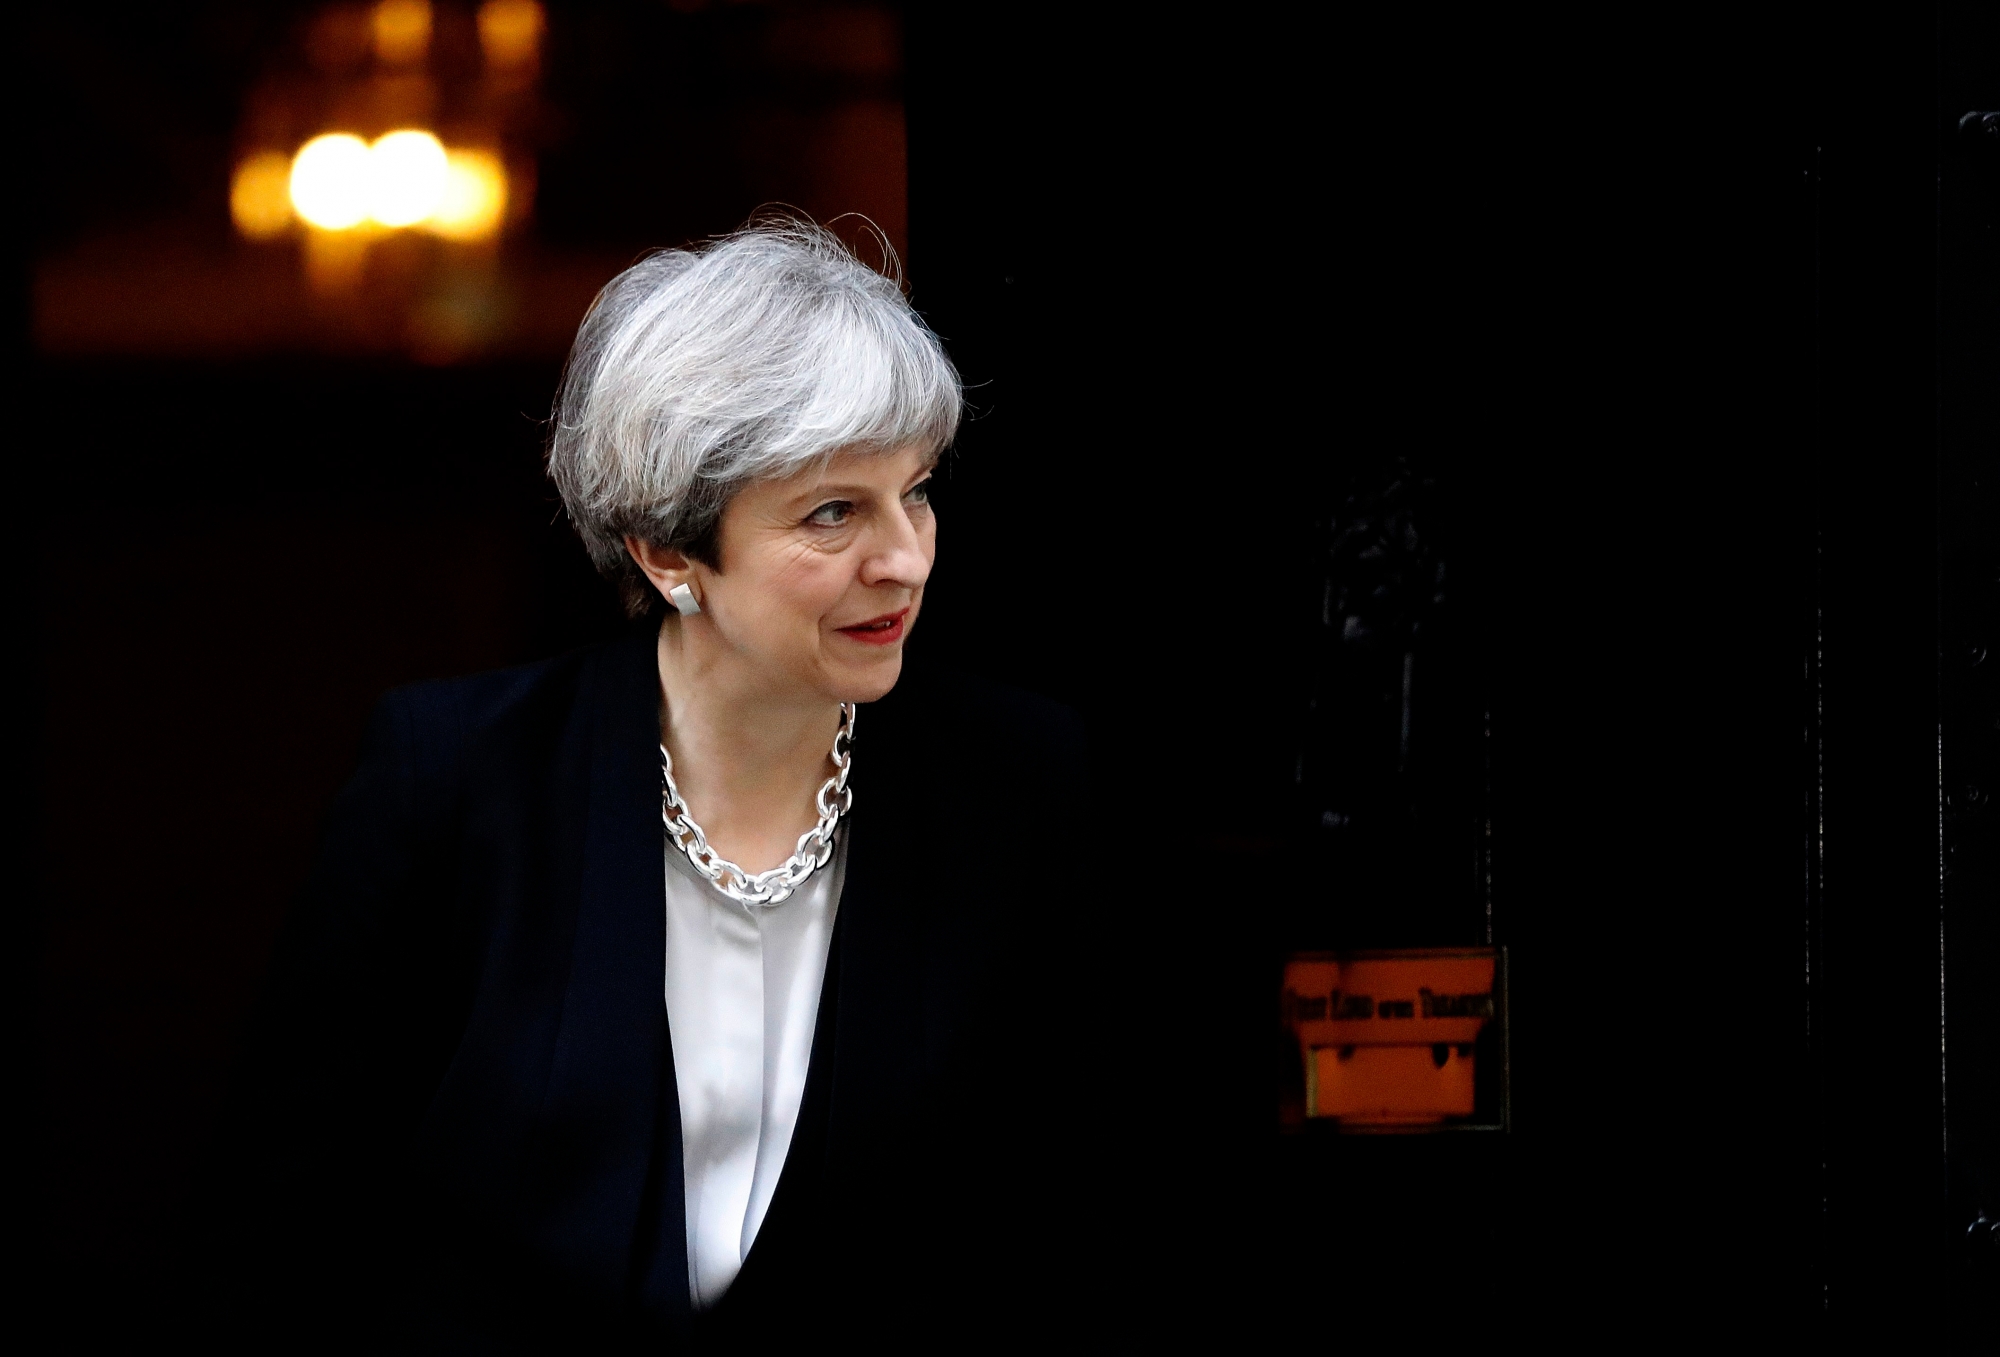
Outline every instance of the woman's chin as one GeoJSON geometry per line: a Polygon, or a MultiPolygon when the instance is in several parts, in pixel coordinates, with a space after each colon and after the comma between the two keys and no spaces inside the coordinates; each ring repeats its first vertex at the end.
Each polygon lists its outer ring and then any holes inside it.
{"type": "Polygon", "coordinates": [[[842,665],[835,687],[842,695],[841,700],[856,703],[869,703],[886,696],[899,679],[903,660],[902,646],[897,645],[864,662],[842,665]]]}

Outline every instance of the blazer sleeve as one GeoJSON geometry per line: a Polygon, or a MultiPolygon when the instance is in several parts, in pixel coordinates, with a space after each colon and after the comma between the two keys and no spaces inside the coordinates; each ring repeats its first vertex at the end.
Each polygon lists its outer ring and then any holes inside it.
{"type": "Polygon", "coordinates": [[[208,1193],[217,1266],[210,1269],[230,1328],[250,1346],[316,1347],[391,1304],[385,1223],[409,1188],[400,1178],[403,1154],[462,1029],[468,979],[455,947],[453,832],[458,797],[459,723],[452,690],[440,685],[390,693],[369,722],[358,767],[331,807],[314,867],[280,936],[264,996],[248,1034],[208,1193]]]}

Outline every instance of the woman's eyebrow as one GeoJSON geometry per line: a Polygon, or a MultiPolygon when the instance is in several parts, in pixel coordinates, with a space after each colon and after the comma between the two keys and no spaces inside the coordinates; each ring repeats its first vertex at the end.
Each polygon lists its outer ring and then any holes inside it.
{"type": "Polygon", "coordinates": [[[864,497],[871,492],[871,487],[864,485],[853,485],[837,483],[825,483],[803,490],[793,497],[793,503],[803,503],[838,498],[864,497]]]}
{"type": "Polygon", "coordinates": [[[866,500],[874,494],[869,487],[834,483],[829,483],[802,490],[784,500],[781,512],[789,516],[807,513],[831,501],[840,500],[866,500]]]}
{"type": "MultiPolygon", "coordinates": [[[[876,487],[863,483],[823,482],[801,490],[787,500],[787,505],[800,506],[837,498],[865,498],[875,492],[876,487]]],[[[905,483],[904,490],[936,472],[942,455],[917,468],[905,483]]]]}

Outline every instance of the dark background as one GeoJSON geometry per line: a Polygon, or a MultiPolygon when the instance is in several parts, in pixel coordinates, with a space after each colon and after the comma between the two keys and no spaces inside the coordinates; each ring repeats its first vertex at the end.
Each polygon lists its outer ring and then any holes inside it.
{"type": "Polygon", "coordinates": [[[1956,130],[1967,109],[2000,109],[2000,33],[1968,3],[1862,21],[1691,11],[1590,22],[1507,13],[1295,16],[1251,8],[1117,21],[1020,7],[698,3],[551,5],[533,223],[499,249],[526,316],[514,340],[446,359],[299,326],[285,337],[63,316],[94,279],[149,317],[204,305],[192,278],[287,277],[289,254],[232,241],[225,202],[246,91],[292,52],[315,6],[68,7],[34,26],[35,212],[23,233],[12,557],[25,659],[20,999],[34,1133],[24,1175],[38,1289],[67,1325],[146,1331],[269,944],[373,699],[391,684],[526,660],[604,635],[616,619],[539,475],[539,448],[566,332],[594,287],[642,250],[730,229],[765,202],[870,215],[906,255],[913,298],[961,363],[974,407],[941,489],[942,552],[918,647],[1076,704],[1091,721],[1103,783],[1101,832],[1046,851],[1103,881],[1102,910],[1051,941],[1094,951],[1105,983],[1077,1038],[1101,1053],[1101,1099],[1072,1115],[1105,1190],[1062,1235],[1101,1256],[1110,1330],[1242,1336],[1278,1324],[1512,1322],[1603,1337],[1724,1314],[1945,1330],[1991,1276],[1966,1227],[1995,1201],[1994,674],[1995,249],[2000,143],[1956,130]],[[1345,1138],[1277,1133],[1276,966],[1288,948],[1491,942],[1511,955],[1512,1129],[1504,1135],[1345,1138]]]}

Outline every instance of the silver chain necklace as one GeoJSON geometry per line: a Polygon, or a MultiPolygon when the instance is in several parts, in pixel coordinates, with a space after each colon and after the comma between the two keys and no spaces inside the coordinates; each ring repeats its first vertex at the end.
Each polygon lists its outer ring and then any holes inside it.
{"type": "Polygon", "coordinates": [[[816,825],[798,839],[795,852],[784,864],[754,876],[715,853],[681,797],[673,777],[671,757],[663,742],[661,746],[662,818],[668,840],[683,853],[696,870],[729,898],[747,905],[774,905],[786,899],[832,857],[836,827],[841,817],[851,811],[853,797],[848,782],[855,715],[854,704],[841,703],[841,720],[831,747],[836,773],[821,786],[814,801],[820,816],[816,825]]]}

